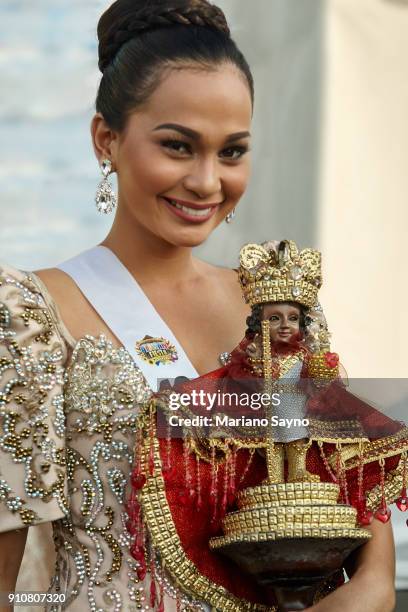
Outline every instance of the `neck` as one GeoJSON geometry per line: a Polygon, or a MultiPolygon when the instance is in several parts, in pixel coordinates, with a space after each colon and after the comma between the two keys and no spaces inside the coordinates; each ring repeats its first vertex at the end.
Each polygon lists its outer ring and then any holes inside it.
{"type": "Polygon", "coordinates": [[[111,229],[107,236],[100,244],[110,249],[143,287],[152,283],[169,283],[173,285],[187,281],[196,276],[198,272],[198,261],[192,256],[192,247],[181,247],[170,244],[140,225],[121,222],[118,211],[111,229]]]}

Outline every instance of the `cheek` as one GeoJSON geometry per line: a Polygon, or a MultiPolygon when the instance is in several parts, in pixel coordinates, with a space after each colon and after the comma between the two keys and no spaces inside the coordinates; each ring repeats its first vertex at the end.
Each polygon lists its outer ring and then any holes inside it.
{"type": "Polygon", "coordinates": [[[122,184],[125,188],[138,191],[153,195],[159,194],[168,190],[179,181],[182,174],[182,167],[177,161],[165,156],[158,147],[153,146],[149,143],[137,145],[133,142],[121,150],[120,166],[119,169],[119,178],[122,184]]]}
{"type": "Polygon", "coordinates": [[[224,173],[223,180],[224,188],[230,200],[238,201],[245,191],[247,187],[250,175],[250,166],[248,161],[247,163],[243,163],[239,166],[235,167],[224,173]]]}

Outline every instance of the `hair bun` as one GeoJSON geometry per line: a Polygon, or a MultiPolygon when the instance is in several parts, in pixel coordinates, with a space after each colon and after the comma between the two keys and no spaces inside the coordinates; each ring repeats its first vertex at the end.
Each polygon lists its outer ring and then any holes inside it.
{"type": "Polygon", "coordinates": [[[141,32],[160,27],[166,27],[178,24],[209,27],[217,30],[230,37],[230,31],[223,11],[218,7],[205,0],[149,0],[116,0],[103,14],[99,21],[97,31],[99,43],[99,60],[98,65],[101,72],[112,62],[122,45],[141,32]]]}

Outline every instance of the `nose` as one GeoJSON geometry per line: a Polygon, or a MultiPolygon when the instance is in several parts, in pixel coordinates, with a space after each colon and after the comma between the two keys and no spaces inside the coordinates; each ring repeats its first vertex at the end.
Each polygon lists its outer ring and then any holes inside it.
{"type": "Polygon", "coordinates": [[[199,197],[203,199],[212,196],[216,196],[215,200],[219,202],[222,191],[222,184],[217,161],[208,157],[205,158],[197,159],[189,174],[184,179],[183,184],[186,189],[193,192],[199,197]]]}

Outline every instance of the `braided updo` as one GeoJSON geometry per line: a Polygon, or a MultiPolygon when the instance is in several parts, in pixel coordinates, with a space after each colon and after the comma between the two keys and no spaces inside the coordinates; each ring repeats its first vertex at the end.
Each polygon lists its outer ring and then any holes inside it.
{"type": "Polygon", "coordinates": [[[253,81],[250,69],[244,57],[232,39],[224,14],[221,9],[205,0],[117,0],[101,16],[97,29],[99,44],[99,67],[103,75],[99,87],[96,100],[96,110],[102,114],[105,120],[112,129],[120,131],[124,128],[128,115],[147,100],[158,85],[165,69],[182,64],[189,66],[193,64],[206,70],[216,69],[222,63],[234,64],[247,80],[252,102],[254,97],[253,81]]]}

